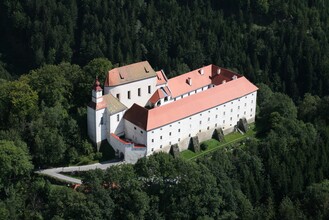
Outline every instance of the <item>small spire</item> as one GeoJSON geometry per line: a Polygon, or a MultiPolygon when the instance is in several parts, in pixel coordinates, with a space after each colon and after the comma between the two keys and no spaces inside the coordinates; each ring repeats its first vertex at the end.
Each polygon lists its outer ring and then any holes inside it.
{"type": "Polygon", "coordinates": [[[95,82],[93,88],[95,91],[102,91],[102,88],[100,87],[100,83],[97,76],[96,77],[95,82]]]}

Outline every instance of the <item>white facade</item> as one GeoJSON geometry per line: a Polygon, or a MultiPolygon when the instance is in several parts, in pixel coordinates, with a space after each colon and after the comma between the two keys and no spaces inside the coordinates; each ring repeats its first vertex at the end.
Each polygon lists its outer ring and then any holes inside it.
{"type": "Polygon", "coordinates": [[[97,142],[97,150],[99,150],[99,145],[102,140],[106,139],[107,135],[106,128],[106,121],[104,117],[106,117],[105,111],[105,107],[104,109],[96,110],[88,106],[87,111],[88,134],[88,135],[96,144],[97,142]]]}
{"type": "Polygon", "coordinates": [[[160,127],[149,131],[146,131],[140,128],[128,121],[125,121],[125,130],[129,138],[134,142],[143,144],[147,146],[147,156],[154,152],[163,150],[165,151],[169,151],[171,145],[178,143],[179,148],[185,151],[188,147],[189,141],[191,137],[198,136],[200,141],[204,141],[210,139],[215,129],[223,128],[221,129],[226,133],[232,132],[238,121],[243,117],[247,119],[248,123],[251,123],[255,121],[257,91],[235,99],[207,110],[180,120],[160,127]]]}
{"type": "Polygon", "coordinates": [[[141,80],[116,86],[106,87],[104,89],[106,94],[110,93],[115,97],[122,103],[127,107],[129,108],[135,103],[142,106],[145,106],[150,98],[152,96],[156,89],[156,77],[152,77],[150,78],[141,80]]]}
{"type": "Polygon", "coordinates": [[[161,82],[161,86],[155,74],[149,76],[154,71],[147,62],[134,64],[134,68],[114,69],[107,77],[112,77],[104,88],[105,94],[103,95],[97,79],[92,94],[92,101],[88,108],[88,135],[97,144],[106,139],[112,146],[118,155],[123,155],[126,161],[134,163],[139,158],[160,151],[169,152],[171,146],[177,143],[181,151],[187,149],[192,137],[198,137],[200,142],[211,138],[215,129],[222,129],[225,134],[233,131],[240,119],[245,118],[249,124],[255,121],[257,88],[245,78],[233,72],[212,65],[187,73],[186,78],[183,74],[169,83],[165,75],[161,82]],[[136,65],[139,69],[139,80],[133,80],[122,83],[115,74],[122,76],[122,80],[134,71],[136,65]],[[156,93],[160,87],[166,88],[166,97],[159,97],[156,93]],[[188,113],[172,118],[172,114],[181,113],[185,108],[188,113]],[[199,106],[194,106],[193,102],[197,96],[199,106]],[[134,113],[134,107],[142,111],[134,113]],[[168,108],[172,111],[166,115],[168,108]],[[203,102],[211,103],[206,106],[203,102]],[[145,68],[145,77],[142,75],[145,68]],[[175,106],[180,106],[176,111],[175,106]],[[201,83],[196,79],[201,79],[201,83]],[[146,106],[151,109],[143,108],[146,106]],[[119,82],[116,86],[115,82],[119,82]]]}

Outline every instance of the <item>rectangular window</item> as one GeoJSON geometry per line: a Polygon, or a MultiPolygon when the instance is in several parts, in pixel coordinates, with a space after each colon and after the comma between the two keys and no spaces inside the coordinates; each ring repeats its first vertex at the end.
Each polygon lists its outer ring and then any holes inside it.
{"type": "Polygon", "coordinates": [[[138,88],[138,96],[141,96],[141,88],[138,88]]]}
{"type": "Polygon", "coordinates": [[[218,115],[216,115],[215,118],[218,118],[218,115]]]}
{"type": "Polygon", "coordinates": [[[233,112],[233,109],[231,109],[231,112],[233,112]]]}
{"type": "Polygon", "coordinates": [[[210,121],[210,118],[208,118],[208,121],[210,121]]]}
{"type": "Polygon", "coordinates": [[[154,140],[154,139],[151,140],[153,144],[154,140]]]}
{"type": "Polygon", "coordinates": [[[178,129],[178,132],[180,132],[180,129],[178,129]]]}
{"type": "Polygon", "coordinates": [[[240,106],[238,106],[238,109],[240,109],[240,106]]]}
{"type": "Polygon", "coordinates": [[[103,125],[104,124],[103,117],[101,117],[101,119],[100,124],[103,125]]]}
{"type": "Polygon", "coordinates": [[[117,114],[117,122],[119,122],[120,118],[119,114],[117,114]]]}
{"type": "Polygon", "coordinates": [[[162,140],[162,136],[160,136],[160,140],[162,140]]]}
{"type": "Polygon", "coordinates": [[[152,148],[151,151],[154,151],[154,148],[152,148]]]}
{"type": "Polygon", "coordinates": [[[120,93],[116,94],[116,97],[119,101],[120,99],[120,94],[118,94],[120,93]]]}
{"type": "Polygon", "coordinates": [[[143,131],[140,131],[141,134],[143,134],[143,131]]]}
{"type": "Polygon", "coordinates": [[[169,136],[171,136],[171,132],[169,132],[169,136]]]}
{"type": "Polygon", "coordinates": [[[151,86],[149,84],[148,89],[148,93],[151,94],[151,86]]]}
{"type": "Polygon", "coordinates": [[[136,130],[136,127],[134,127],[134,130],[136,130]]]}
{"type": "Polygon", "coordinates": [[[160,145],[160,148],[162,148],[162,145],[160,145]]]}
{"type": "Polygon", "coordinates": [[[128,100],[129,99],[131,99],[131,94],[129,90],[127,93],[128,100]]]}
{"type": "Polygon", "coordinates": [[[199,123],[201,126],[202,122],[202,121],[200,121],[199,123]]]}
{"type": "Polygon", "coordinates": [[[231,122],[232,121],[232,117],[230,117],[231,122]]]}

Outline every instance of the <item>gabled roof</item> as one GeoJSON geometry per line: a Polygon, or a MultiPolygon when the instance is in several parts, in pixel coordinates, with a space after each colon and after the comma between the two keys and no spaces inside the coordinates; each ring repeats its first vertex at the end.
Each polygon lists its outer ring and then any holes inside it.
{"type": "Polygon", "coordinates": [[[137,126],[145,130],[147,125],[148,119],[148,113],[149,111],[147,109],[136,104],[133,104],[132,107],[125,112],[124,117],[127,120],[131,122],[137,126]]]}
{"type": "Polygon", "coordinates": [[[108,111],[110,115],[123,111],[127,109],[127,107],[123,104],[116,98],[112,95],[111,94],[107,94],[102,97],[103,99],[103,101],[98,103],[92,102],[89,103],[88,106],[96,110],[107,108],[108,111]]]}
{"type": "Polygon", "coordinates": [[[160,71],[158,71],[156,72],[157,78],[157,84],[156,84],[157,86],[160,85],[166,84],[168,80],[166,76],[161,69],[160,71]]]}
{"type": "Polygon", "coordinates": [[[230,81],[228,83],[222,84],[201,92],[162,106],[155,108],[149,110],[140,106],[135,104],[125,113],[124,118],[139,127],[148,131],[174,122],[206,110],[217,106],[246,95],[259,89],[244,77],[241,77],[230,81]]]}
{"type": "Polygon", "coordinates": [[[116,98],[111,94],[110,93],[108,94],[103,96],[103,100],[104,100],[107,106],[107,109],[110,115],[112,115],[119,112],[123,111],[127,109],[127,107],[123,104],[116,98]]]}
{"type": "Polygon", "coordinates": [[[161,99],[165,97],[170,96],[170,92],[167,87],[162,87],[158,89],[157,89],[150,99],[148,100],[153,104],[154,104],[161,99]]]}
{"type": "Polygon", "coordinates": [[[217,85],[221,84],[223,80],[230,81],[234,75],[241,77],[242,76],[226,69],[220,68],[214,65],[208,65],[176,77],[172,78],[168,80],[168,87],[170,88],[171,92],[173,98],[212,84],[217,85]],[[220,74],[217,74],[219,68],[220,70],[220,74]],[[190,83],[187,81],[190,80],[190,83]]]}
{"type": "Polygon", "coordinates": [[[110,70],[107,75],[104,86],[115,86],[131,82],[149,78],[153,77],[157,77],[155,72],[148,62],[149,61],[142,61],[144,62],[140,62],[120,67],[110,70]]]}

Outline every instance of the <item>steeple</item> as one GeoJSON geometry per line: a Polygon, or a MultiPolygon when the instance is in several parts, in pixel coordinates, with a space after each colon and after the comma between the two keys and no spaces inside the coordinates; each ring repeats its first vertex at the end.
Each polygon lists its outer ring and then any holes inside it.
{"type": "Polygon", "coordinates": [[[100,85],[100,83],[98,79],[98,77],[96,77],[93,87],[92,94],[92,101],[95,103],[99,103],[103,101],[102,92],[103,91],[100,85]]]}
{"type": "Polygon", "coordinates": [[[100,87],[100,83],[98,79],[98,77],[96,77],[93,88],[94,91],[102,91],[102,88],[100,87]]]}

